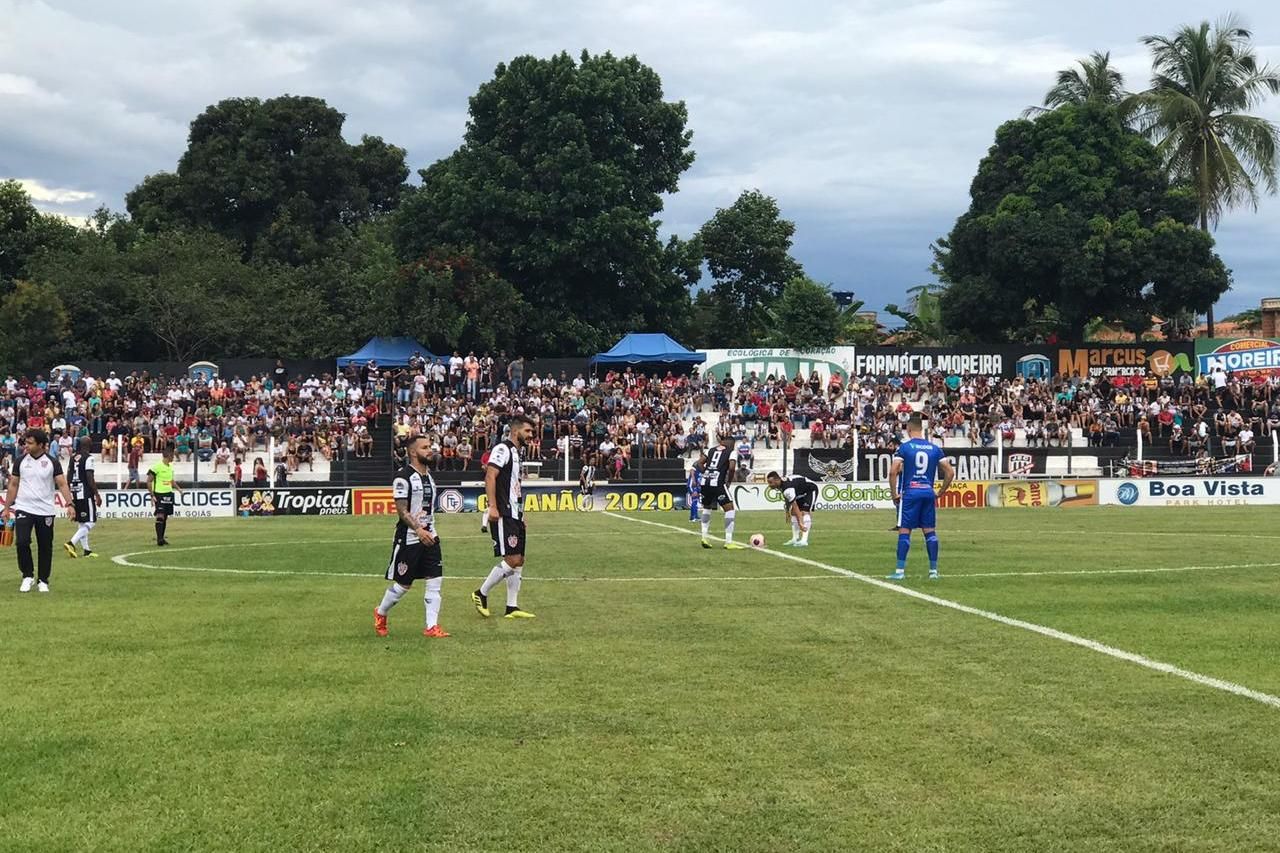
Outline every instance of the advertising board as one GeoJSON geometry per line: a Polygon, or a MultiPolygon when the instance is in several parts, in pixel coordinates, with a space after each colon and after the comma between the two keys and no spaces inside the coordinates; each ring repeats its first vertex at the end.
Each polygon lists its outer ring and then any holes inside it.
{"type": "Polygon", "coordinates": [[[1221,366],[1227,374],[1237,379],[1263,379],[1280,374],[1280,340],[1260,337],[1231,339],[1197,339],[1195,343],[1197,370],[1202,375],[1208,375],[1221,366]]]}
{"type": "Polygon", "coordinates": [[[723,349],[701,350],[707,359],[700,368],[702,376],[712,376],[720,382],[730,375],[738,385],[753,372],[762,381],[769,376],[791,378],[799,374],[807,378],[816,370],[825,385],[832,374],[838,374],[844,379],[848,379],[856,350],[851,345],[811,350],[785,348],[723,349]]]}
{"type": "Polygon", "coordinates": [[[236,502],[235,513],[242,517],[254,517],[344,515],[352,514],[352,490],[347,488],[327,487],[298,488],[284,487],[280,488],[248,489],[242,488],[236,490],[235,497],[236,502]]]}
{"type": "MultiPolygon", "coordinates": [[[[231,489],[201,489],[189,488],[175,493],[176,514],[186,518],[217,517],[232,517],[234,513],[234,495],[231,489]]],[[[99,519],[136,519],[153,517],[154,509],[149,492],[145,489],[101,489],[102,504],[98,511],[99,519]]],[[[60,494],[55,496],[55,503],[61,510],[63,503],[60,494]]],[[[4,507],[4,496],[0,493],[0,508],[4,507]]]]}
{"type": "Polygon", "coordinates": [[[1124,507],[1137,506],[1231,506],[1280,505],[1280,477],[1243,478],[1185,477],[1179,478],[1106,479],[1099,481],[1099,503],[1124,507]]]}

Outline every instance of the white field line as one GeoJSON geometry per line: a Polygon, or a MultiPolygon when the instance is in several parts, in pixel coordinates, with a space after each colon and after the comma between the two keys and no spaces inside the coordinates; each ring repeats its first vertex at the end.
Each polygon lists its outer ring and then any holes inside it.
{"type": "MultiPolygon", "coordinates": [[[[385,579],[381,572],[335,572],[257,569],[220,568],[162,565],[135,561],[130,558],[146,555],[157,555],[199,551],[231,547],[259,547],[279,545],[301,545],[355,542],[385,542],[385,537],[374,539],[303,540],[260,542],[240,542],[195,546],[156,548],[116,555],[111,562],[121,566],[154,570],[215,574],[338,577],[385,579]]],[[[525,580],[559,582],[597,582],[620,583],[655,582],[758,581],[827,580],[839,577],[828,573],[808,576],[787,575],[748,577],[674,576],[602,578],[582,576],[548,577],[531,576],[525,580]]],[[[449,578],[460,580],[484,580],[486,576],[470,577],[448,575],[449,578]]],[[[482,537],[453,536],[449,539],[482,537]]]]}
{"type": "Polygon", "coordinates": [[[1280,567],[1280,562],[1221,565],[1201,565],[1197,566],[1086,570],[1052,570],[945,574],[946,579],[1023,577],[1056,576],[1102,575],[1174,573],[1239,569],[1280,567]]]}
{"type": "MultiPolygon", "coordinates": [[[[1078,646],[1158,672],[1178,677],[1194,683],[1240,696],[1280,710],[1280,697],[1252,689],[1243,685],[1198,673],[1082,637],[1044,626],[958,603],[891,582],[789,553],[760,548],[752,550],[786,560],[822,569],[837,575],[850,578],[894,593],[1078,646]]],[[[668,529],[699,537],[700,532],[610,512],[604,514],[629,522],[668,529]]]]}

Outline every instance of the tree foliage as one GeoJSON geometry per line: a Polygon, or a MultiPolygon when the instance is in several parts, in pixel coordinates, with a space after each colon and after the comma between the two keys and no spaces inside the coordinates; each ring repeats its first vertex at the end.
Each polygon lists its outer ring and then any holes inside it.
{"type": "Polygon", "coordinates": [[[1091,317],[1122,321],[1138,313],[1172,313],[1182,309],[1204,310],[1229,287],[1229,273],[1214,252],[1212,240],[1194,229],[1195,201],[1186,191],[1170,187],[1154,147],[1123,125],[1115,107],[1088,102],[1002,125],[971,186],[971,206],[935,248],[935,270],[947,288],[941,297],[942,316],[948,332],[988,340],[1031,340],[1052,332],[1079,339],[1091,317]]]}
{"type": "Polygon", "coordinates": [[[1126,104],[1131,96],[1125,91],[1123,74],[1111,63],[1110,52],[1095,52],[1085,59],[1079,60],[1076,67],[1060,70],[1057,74],[1056,84],[1045,94],[1042,107],[1031,107],[1024,111],[1023,117],[1033,117],[1047,111],[1069,105],[1080,105],[1091,102],[1121,106],[1126,104]]]}
{"type": "Polygon", "coordinates": [[[175,172],[149,176],[127,196],[128,211],[139,225],[152,232],[176,228],[205,228],[237,242],[247,257],[299,264],[313,261],[325,254],[325,242],[341,237],[349,228],[396,207],[408,173],[403,150],[369,135],[353,146],[341,136],[345,116],[318,98],[287,95],[262,101],[256,98],[232,98],[210,106],[191,123],[188,145],[175,172]]]}
{"type": "Polygon", "coordinates": [[[14,286],[0,301],[0,364],[6,371],[13,370],[41,369],[61,357],[63,344],[69,334],[67,310],[52,285],[17,280],[14,286]]]}
{"type": "Polygon", "coordinates": [[[720,208],[699,231],[698,237],[714,282],[711,296],[705,301],[714,311],[713,346],[733,346],[751,344],[762,339],[768,332],[770,306],[781,296],[787,283],[803,275],[803,268],[790,254],[795,223],[782,218],[776,200],[754,189],[742,193],[729,208],[720,208]]]}
{"type": "MultiPolygon", "coordinates": [[[[1228,16],[1213,27],[1206,21],[1196,26],[1184,26],[1171,36],[1147,36],[1142,42],[1152,49],[1153,75],[1150,88],[1133,99],[1139,128],[1154,142],[1171,179],[1192,186],[1201,229],[1207,231],[1226,210],[1246,204],[1256,208],[1260,190],[1276,193],[1280,128],[1270,120],[1245,113],[1261,104],[1267,95],[1280,93],[1280,70],[1259,62],[1251,46],[1251,33],[1228,16]]],[[[1207,307],[1209,332],[1213,336],[1213,302],[1207,307]]]]}
{"type": "Polygon", "coordinates": [[[842,314],[828,287],[803,276],[796,276],[785,285],[781,295],[769,310],[770,328],[766,341],[773,346],[813,349],[832,346],[838,341],[842,330],[842,314]]]}
{"type": "Polygon", "coordinates": [[[525,55],[499,67],[470,100],[470,117],[463,143],[452,155],[421,171],[423,186],[407,196],[397,216],[396,243],[403,258],[423,258],[442,247],[464,246],[500,279],[510,282],[529,306],[529,323],[523,341],[526,348],[548,353],[579,353],[612,344],[617,335],[634,328],[672,328],[685,322],[688,306],[688,260],[680,245],[663,245],[657,235],[663,194],[676,192],[679,177],[693,162],[685,105],[664,100],[660,77],[636,58],[583,53],[577,62],[564,52],[545,60],[525,55]]]}
{"type": "Polygon", "coordinates": [[[17,279],[25,276],[29,265],[43,252],[55,249],[74,236],[75,228],[59,217],[41,213],[35,207],[29,195],[20,183],[14,180],[0,181],[0,298],[12,291],[17,279]]]}

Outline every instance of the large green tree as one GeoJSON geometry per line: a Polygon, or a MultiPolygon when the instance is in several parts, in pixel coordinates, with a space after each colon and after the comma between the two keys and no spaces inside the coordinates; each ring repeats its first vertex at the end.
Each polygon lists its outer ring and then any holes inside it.
{"type": "MultiPolygon", "coordinates": [[[[688,311],[688,253],[684,245],[662,243],[657,235],[663,194],[676,192],[679,177],[693,162],[684,103],[665,101],[659,75],[635,58],[584,54],[577,60],[564,53],[545,59],[525,55],[500,66],[469,101],[469,120],[462,145],[448,157],[421,171],[423,186],[407,195],[397,215],[396,243],[402,258],[411,261],[454,246],[463,246],[500,279],[511,283],[529,306],[523,347],[547,354],[588,352],[612,344],[621,333],[634,329],[679,327],[688,311]]],[[[496,304],[488,309],[500,313],[509,309],[496,304]]]]}
{"type": "Polygon", "coordinates": [[[765,340],[773,346],[809,349],[833,346],[843,331],[843,317],[839,307],[827,286],[799,275],[785,285],[781,295],[769,310],[771,330],[765,340]]]}
{"type": "Polygon", "coordinates": [[[0,369],[7,371],[45,370],[64,354],[63,346],[69,334],[67,310],[53,286],[36,282],[16,281],[12,289],[0,300],[0,369]]]}
{"type": "Polygon", "coordinates": [[[15,180],[0,181],[0,298],[12,290],[17,279],[26,275],[29,264],[45,251],[53,249],[74,238],[75,228],[60,217],[42,213],[36,209],[27,191],[15,180]]]}
{"type": "Polygon", "coordinates": [[[947,288],[940,298],[943,317],[948,332],[981,339],[1034,339],[1053,332],[1079,340],[1092,317],[1121,321],[1139,312],[1167,314],[1182,309],[1204,310],[1229,287],[1229,274],[1213,250],[1212,240],[1195,229],[1195,201],[1186,190],[1171,189],[1155,149],[1138,134],[1126,128],[1115,107],[1099,103],[1063,107],[1030,120],[1016,120],[1002,125],[972,184],[970,208],[935,247],[936,271],[947,288]]]}
{"type": "Polygon", "coordinates": [[[350,227],[396,208],[408,173],[403,150],[369,135],[353,146],[341,136],[345,115],[318,98],[287,95],[270,99],[232,98],[210,106],[191,123],[187,147],[174,172],[149,175],[126,199],[130,215],[150,232],[175,227],[207,228],[239,243],[246,257],[283,261],[293,264],[307,263],[325,255],[327,242],[342,237],[350,227]]]}
{"type": "MultiPolygon", "coordinates": [[[[1184,26],[1170,36],[1148,36],[1142,40],[1152,50],[1153,74],[1150,88],[1136,97],[1137,125],[1153,141],[1172,179],[1193,187],[1200,229],[1207,232],[1226,210],[1243,205],[1256,206],[1260,190],[1271,194],[1277,191],[1277,158],[1280,147],[1280,130],[1273,122],[1246,112],[1259,106],[1267,95],[1280,93],[1280,70],[1259,61],[1251,45],[1251,33],[1229,17],[1212,27],[1206,20],[1197,26],[1184,26]]],[[[1206,309],[1209,335],[1214,336],[1213,302],[1206,309]]]]}
{"type": "Polygon", "coordinates": [[[697,235],[714,282],[708,301],[714,317],[710,344],[717,346],[747,345],[759,341],[767,334],[770,323],[769,308],[782,294],[787,283],[803,275],[803,268],[790,254],[795,225],[782,217],[776,200],[754,189],[742,193],[730,207],[718,209],[697,235]]]}

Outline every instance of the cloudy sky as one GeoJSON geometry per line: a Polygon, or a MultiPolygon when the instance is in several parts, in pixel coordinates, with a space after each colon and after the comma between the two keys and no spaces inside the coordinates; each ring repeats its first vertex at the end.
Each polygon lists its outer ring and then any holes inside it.
{"type": "MultiPolygon", "coordinates": [[[[870,309],[902,299],[905,288],[928,280],[929,246],[967,206],[967,186],[999,123],[1040,99],[1056,71],[1095,49],[1110,50],[1133,88],[1144,84],[1150,69],[1138,38],[1225,11],[1182,0],[1160,2],[1005,0],[850,0],[834,3],[709,0],[474,0],[470,2],[295,0],[130,0],[118,4],[96,0],[0,0],[0,176],[23,179],[41,208],[76,216],[103,204],[123,210],[123,197],[145,174],[173,168],[184,147],[188,122],[208,104],[232,96],[316,95],[347,114],[347,137],[375,134],[407,148],[414,171],[456,148],[466,120],[466,99],[500,62],[525,52],[543,56],[563,50],[636,54],[660,73],[669,98],[687,102],[697,159],[663,214],[666,230],[687,235],[746,187],[772,194],[798,226],[795,254],[814,277],[857,292],[870,309]]],[[[1256,307],[1261,296],[1280,296],[1280,198],[1223,219],[1218,246],[1236,281],[1222,308],[1256,307]]],[[[1260,55],[1280,65],[1280,3],[1240,0],[1232,7],[1254,31],[1260,55]]],[[[1280,122],[1280,97],[1259,111],[1280,122]]]]}

